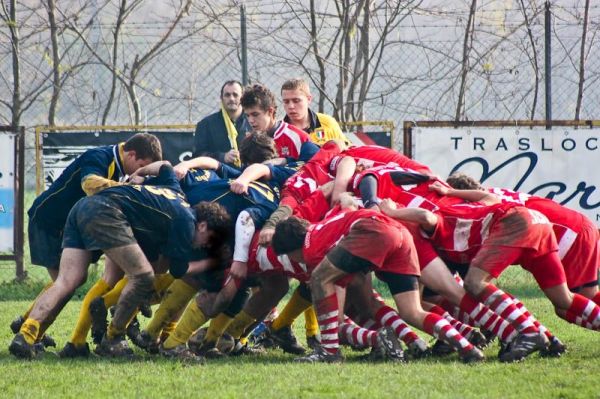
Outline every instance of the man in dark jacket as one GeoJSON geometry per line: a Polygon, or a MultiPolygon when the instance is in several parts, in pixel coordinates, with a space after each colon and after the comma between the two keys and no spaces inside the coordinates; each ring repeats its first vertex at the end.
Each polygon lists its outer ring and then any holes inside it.
{"type": "Polygon", "coordinates": [[[194,136],[194,157],[203,156],[208,156],[233,166],[240,166],[238,146],[244,138],[246,133],[250,131],[251,128],[243,111],[240,102],[243,92],[243,88],[240,82],[231,80],[224,83],[221,89],[221,110],[218,111],[204,118],[197,124],[194,136]]]}

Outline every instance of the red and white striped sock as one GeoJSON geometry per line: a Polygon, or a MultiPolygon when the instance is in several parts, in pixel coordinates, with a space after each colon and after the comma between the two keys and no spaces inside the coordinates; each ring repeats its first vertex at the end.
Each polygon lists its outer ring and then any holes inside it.
{"type": "Polygon", "coordinates": [[[492,333],[504,342],[509,342],[516,337],[517,332],[513,326],[505,320],[496,314],[489,308],[478,301],[469,294],[465,294],[460,303],[461,310],[468,314],[474,325],[492,333]]]}
{"type": "Polygon", "coordinates": [[[555,336],[532,315],[520,300],[509,293],[505,293],[510,297],[511,297],[513,302],[533,324],[551,340],[555,336]]]}
{"type": "Polygon", "coordinates": [[[423,325],[424,331],[440,340],[445,341],[458,351],[462,353],[473,349],[474,346],[455,329],[451,326],[449,322],[439,315],[430,312],[425,318],[423,325]]]}
{"type": "Polygon", "coordinates": [[[321,337],[321,346],[329,353],[334,354],[338,352],[339,348],[339,338],[338,331],[339,323],[338,318],[339,314],[337,296],[335,292],[333,294],[320,300],[316,305],[316,311],[321,337]]]}
{"type": "Polygon", "coordinates": [[[429,309],[429,313],[430,312],[437,314],[441,316],[451,324],[459,333],[465,337],[469,337],[469,336],[474,330],[474,328],[468,324],[460,322],[453,317],[445,310],[439,306],[435,305],[429,309]]]}
{"type": "Polygon", "coordinates": [[[573,301],[566,314],[566,320],[574,324],[593,330],[600,330],[600,307],[592,301],[578,294],[574,294],[573,301]]]}
{"type": "Polygon", "coordinates": [[[488,284],[480,294],[479,296],[479,300],[493,310],[498,315],[510,323],[519,333],[528,334],[532,334],[539,333],[539,329],[530,321],[528,317],[523,314],[513,302],[511,297],[509,296],[503,291],[492,284],[488,284]]]}
{"type": "Polygon", "coordinates": [[[340,328],[340,333],[345,339],[348,344],[361,347],[375,347],[377,340],[377,331],[367,329],[363,328],[351,323],[344,323],[340,328]]]}
{"type": "Polygon", "coordinates": [[[383,326],[388,326],[392,328],[397,336],[401,340],[406,344],[410,344],[419,338],[417,334],[403,321],[395,310],[389,306],[385,305],[378,310],[375,316],[377,323],[383,326]]]}

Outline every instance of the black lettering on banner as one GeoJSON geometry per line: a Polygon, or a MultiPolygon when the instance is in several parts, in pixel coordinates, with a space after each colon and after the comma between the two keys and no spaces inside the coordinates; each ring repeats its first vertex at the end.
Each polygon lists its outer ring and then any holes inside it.
{"type": "Polygon", "coordinates": [[[576,144],[574,140],[570,138],[566,138],[568,139],[564,139],[561,144],[562,148],[566,151],[571,151],[576,148],[576,144]],[[569,147],[568,145],[567,147],[566,143],[570,143],[569,147]]]}
{"type": "Polygon", "coordinates": [[[531,146],[529,142],[530,141],[528,137],[523,137],[518,140],[519,145],[518,149],[522,151],[526,151],[530,149],[531,146]]]}
{"type": "Polygon", "coordinates": [[[586,140],[586,148],[589,150],[596,150],[598,149],[597,142],[598,141],[596,137],[591,137],[586,140]],[[591,141],[595,142],[597,144],[593,147],[591,147],[590,144],[591,141]]]}
{"type": "Polygon", "coordinates": [[[460,137],[451,137],[449,138],[453,141],[454,147],[454,149],[457,150],[458,148],[458,144],[459,140],[461,140],[464,138],[460,137]]]}
{"type": "MultiPolygon", "coordinates": [[[[564,194],[568,194],[566,198],[562,199],[559,203],[565,205],[579,197],[578,204],[581,209],[590,210],[600,208],[600,200],[593,202],[592,196],[598,193],[596,185],[589,185],[585,182],[579,182],[574,190],[569,195],[567,183],[558,181],[554,182],[546,182],[535,187],[529,190],[528,194],[545,196],[546,198],[553,199],[558,195],[564,194]]],[[[478,164],[482,169],[482,173],[479,180],[483,183],[492,176],[513,163],[523,158],[529,159],[529,165],[525,171],[521,176],[515,176],[518,180],[512,189],[518,191],[527,179],[532,173],[538,163],[538,155],[532,152],[527,152],[513,156],[496,167],[492,169],[487,161],[481,157],[472,157],[464,159],[455,165],[451,170],[450,174],[458,171],[464,166],[471,164],[478,164]]]]}
{"type": "Polygon", "coordinates": [[[500,140],[499,140],[495,150],[497,151],[501,148],[505,150],[506,151],[508,150],[507,146],[504,140],[504,138],[500,138],[500,140]]]}
{"type": "Polygon", "coordinates": [[[485,138],[479,137],[475,137],[473,140],[473,150],[477,150],[477,146],[478,147],[483,151],[485,151],[484,146],[485,142],[485,138]]]}
{"type": "Polygon", "coordinates": [[[541,141],[542,146],[541,150],[544,151],[552,151],[552,147],[548,148],[546,146],[545,138],[542,138],[541,141]]]}

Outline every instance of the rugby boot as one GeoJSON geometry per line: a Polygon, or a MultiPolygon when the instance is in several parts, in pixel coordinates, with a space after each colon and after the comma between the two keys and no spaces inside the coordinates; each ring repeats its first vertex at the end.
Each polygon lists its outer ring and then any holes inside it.
{"type": "Polygon", "coordinates": [[[438,339],[431,348],[431,352],[433,356],[442,357],[442,356],[446,356],[454,352],[455,350],[452,346],[445,342],[445,341],[438,339]]]}
{"type": "Polygon", "coordinates": [[[76,345],[70,342],[67,342],[63,349],[58,352],[58,356],[61,358],[80,358],[78,357],[86,358],[90,356],[90,351],[88,343],[86,343],[83,345],[76,345]]]}
{"type": "Polygon", "coordinates": [[[485,335],[480,332],[480,331],[474,329],[468,333],[465,337],[469,342],[475,346],[480,349],[485,349],[489,344],[489,342],[485,335]]]}
{"type": "Polygon", "coordinates": [[[117,336],[111,339],[105,335],[102,340],[100,344],[96,347],[95,352],[97,355],[105,357],[131,357],[134,355],[133,351],[129,346],[127,342],[123,336],[117,336]]]}
{"type": "Polygon", "coordinates": [[[296,355],[301,355],[305,353],[306,349],[300,345],[292,330],[290,326],[280,328],[279,330],[274,330],[268,329],[268,335],[284,352],[296,355]]]}
{"type": "Polygon", "coordinates": [[[135,335],[131,335],[127,334],[131,341],[137,346],[142,349],[151,354],[157,354],[159,351],[159,344],[158,340],[151,337],[147,331],[142,331],[135,335]]]}
{"type": "Polygon", "coordinates": [[[407,345],[407,352],[411,359],[417,359],[429,357],[433,354],[432,353],[431,348],[429,348],[426,342],[420,338],[419,338],[407,345]]]}
{"type": "Polygon", "coordinates": [[[519,334],[511,343],[507,345],[505,350],[501,350],[499,357],[500,362],[515,362],[520,361],[533,352],[546,349],[549,343],[548,339],[542,331],[534,334],[519,334]]]}
{"type": "Polygon", "coordinates": [[[294,359],[295,362],[306,363],[339,363],[343,361],[343,357],[339,349],[335,354],[332,354],[327,351],[321,346],[319,345],[314,351],[309,354],[305,356],[294,359]]]}
{"type": "Polygon", "coordinates": [[[481,350],[474,346],[473,347],[473,348],[469,350],[463,351],[459,354],[459,357],[463,363],[467,364],[481,362],[485,360],[485,357],[481,350]]]}
{"type": "Polygon", "coordinates": [[[18,358],[25,359],[32,359],[36,357],[38,353],[34,345],[29,344],[21,333],[17,333],[13,339],[9,347],[9,352],[13,355],[18,358]]]}
{"type": "Polygon", "coordinates": [[[238,340],[236,340],[236,343],[230,354],[232,356],[240,356],[247,355],[252,356],[263,355],[267,352],[265,349],[259,346],[250,346],[246,343],[247,344],[243,344],[238,340]]]}
{"type": "Polygon", "coordinates": [[[549,345],[544,349],[540,350],[540,356],[545,357],[559,357],[567,351],[566,347],[557,337],[553,336],[550,340],[549,345]]]}
{"type": "Polygon", "coordinates": [[[370,360],[376,361],[381,360],[385,361],[388,360],[395,362],[404,362],[405,360],[404,352],[402,349],[401,344],[398,340],[393,330],[389,327],[383,327],[378,330],[376,346],[372,350],[369,356],[370,360]]]}
{"type": "Polygon", "coordinates": [[[176,359],[186,363],[204,364],[205,360],[203,357],[199,356],[193,352],[184,344],[181,344],[169,349],[164,348],[164,346],[160,344],[159,352],[161,356],[172,359],[176,359]]]}
{"type": "Polygon", "coordinates": [[[23,316],[19,316],[13,320],[10,324],[10,328],[13,333],[15,334],[19,333],[20,329],[22,325],[25,321],[25,319],[23,316]]]}

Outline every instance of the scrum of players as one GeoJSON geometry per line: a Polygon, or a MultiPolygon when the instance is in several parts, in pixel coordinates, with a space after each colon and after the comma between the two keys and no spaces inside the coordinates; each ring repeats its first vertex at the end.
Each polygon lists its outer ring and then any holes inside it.
{"type": "Polygon", "coordinates": [[[429,168],[393,150],[377,146],[349,146],[342,140],[330,140],[318,148],[304,131],[280,121],[274,135],[272,127],[247,134],[239,150],[242,168],[235,168],[208,157],[198,157],[174,165],[162,160],[159,140],[151,134],[138,133],[124,143],[88,150],[73,162],[56,182],[36,199],[28,214],[32,263],[47,267],[52,279],[27,311],[10,325],[15,335],[8,349],[17,358],[35,358],[56,342],[46,332],[78,287],[86,281],[89,265],[105,255],[105,272],[86,294],[71,338],[57,354],[64,358],[91,356],[87,335],[91,335],[97,356],[132,357],[130,342],[152,354],[194,362],[234,355],[258,356],[274,346],[295,355],[298,362],[342,362],[342,346],[370,350],[367,360],[403,361],[456,352],[464,363],[485,361],[482,349],[497,339],[500,347],[498,357],[501,362],[518,362],[536,351],[545,356],[560,356],[567,350],[564,344],[526,309],[522,301],[492,283],[512,264],[529,271],[562,320],[592,330],[600,330],[600,295],[598,291],[598,230],[586,217],[551,200],[500,188],[484,187],[467,175],[456,174],[443,181],[429,168]],[[307,349],[296,339],[291,325],[304,312],[307,349]],[[387,285],[396,308],[388,305],[373,287],[373,277],[387,285]],[[279,316],[273,311],[288,292],[291,279],[299,282],[279,316]],[[416,334],[415,329],[435,338],[433,346],[416,334]],[[137,319],[138,312],[151,319],[142,329],[137,319]],[[255,326],[265,327],[259,335],[255,326]]]}

